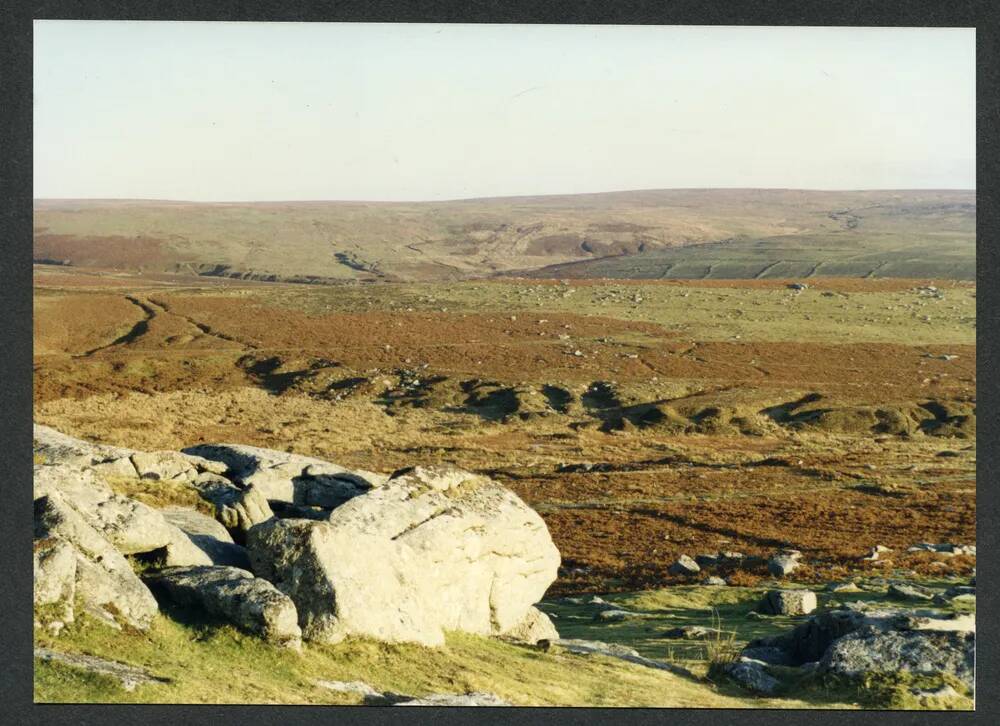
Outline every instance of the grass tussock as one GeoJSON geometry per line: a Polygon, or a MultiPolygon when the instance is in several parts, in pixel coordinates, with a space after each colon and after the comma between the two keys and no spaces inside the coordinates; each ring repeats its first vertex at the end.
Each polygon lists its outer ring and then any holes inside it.
{"type": "Polygon", "coordinates": [[[743,644],[736,640],[737,633],[735,630],[728,630],[724,628],[723,618],[717,611],[713,610],[711,623],[712,635],[705,643],[706,655],[708,666],[709,678],[714,673],[718,672],[738,660],[743,644]]]}
{"type": "Polygon", "coordinates": [[[109,477],[106,482],[115,493],[131,498],[157,509],[174,506],[192,508],[210,516],[214,516],[214,506],[201,497],[196,489],[189,484],[182,482],[122,477],[109,477]]]}

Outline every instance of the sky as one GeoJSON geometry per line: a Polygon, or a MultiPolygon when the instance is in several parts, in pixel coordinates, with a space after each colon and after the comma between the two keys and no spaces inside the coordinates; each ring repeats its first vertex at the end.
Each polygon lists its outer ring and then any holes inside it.
{"type": "Polygon", "coordinates": [[[975,188],[975,29],[252,23],[93,21],[34,21],[34,197],[39,198],[127,198],[205,201],[327,200],[430,200],[648,189],[733,187],[835,189],[975,188]]]}

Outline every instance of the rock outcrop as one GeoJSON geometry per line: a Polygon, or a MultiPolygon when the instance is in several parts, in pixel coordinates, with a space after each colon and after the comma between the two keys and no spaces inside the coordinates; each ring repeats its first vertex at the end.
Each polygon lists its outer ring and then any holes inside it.
{"type": "Polygon", "coordinates": [[[367,472],[356,472],[319,459],[249,446],[230,444],[205,444],[186,448],[184,453],[225,464],[230,477],[245,488],[253,485],[267,499],[299,504],[333,508],[366,491],[385,482],[385,477],[367,472]]]}
{"type": "Polygon", "coordinates": [[[935,612],[870,608],[862,606],[819,612],[787,633],[778,636],[751,641],[742,651],[742,656],[763,663],[787,666],[818,665],[819,670],[850,677],[905,671],[920,674],[949,674],[965,682],[971,690],[973,683],[975,639],[975,619],[973,615],[954,615],[946,618],[935,612]]]}
{"type": "Polygon", "coordinates": [[[145,504],[115,493],[88,468],[78,469],[67,465],[35,466],[34,477],[34,495],[36,499],[55,492],[93,528],[121,553],[126,555],[151,554],[150,559],[168,566],[214,564],[213,557],[180,529],[168,521],[162,513],[145,504]]]}
{"type": "Polygon", "coordinates": [[[937,630],[904,630],[886,629],[871,625],[866,625],[833,642],[820,661],[820,670],[850,677],[861,677],[871,674],[886,674],[904,671],[916,674],[945,674],[958,678],[970,689],[974,688],[975,633],[937,630]]]}
{"type": "Polygon", "coordinates": [[[473,692],[465,694],[437,694],[396,702],[395,706],[435,706],[486,707],[504,707],[513,705],[495,694],[486,692],[473,692]]]}
{"type": "Polygon", "coordinates": [[[248,547],[254,572],[274,582],[297,603],[304,638],[333,643],[352,633],[390,641],[411,641],[431,645],[443,644],[445,630],[459,630],[486,635],[501,635],[517,628],[557,575],[559,556],[542,519],[513,493],[488,479],[453,468],[418,468],[397,473],[388,483],[353,498],[332,511],[327,522],[295,519],[273,519],[249,530],[248,547]]]}
{"type": "Polygon", "coordinates": [[[792,573],[796,569],[800,566],[801,554],[796,551],[783,551],[776,554],[769,559],[767,563],[767,569],[772,576],[780,578],[792,573]]]}
{"type": "Polygon", "coordinates": [[[231,534],[234,538],[243,543],[250,528],[272,518],[274,513],[266,498],[258,488],[252,485],[241,489],[227,482],[225,485],[216,484],[200,489],[201,496],[214,505],[216,518],[231,534]]]}
{"type": "Polygon", "coordinates": [[[37,459],[49,465],[63,464],[78,467],[93,466],[115,462],[122,459],[127,461],[133,452],[133,450],[88,442],[67,435],[45,425],[33,424],[33,451],[37,459]]]}
{"type": "Polygon", "coordinates": [[[179,604],[199,607],[206,612],[226,619],[243,629],[260,636],[266,641],[297,649],[301,646],[301,632],[295,607],[292,601],[266,580],[254,577],[250,572],[234,567],[210,567],[180,567],[168,568],[146,575],[144,579],[154,589],[179,604]]]}
{"type": "Polygon", "coordinates": [[[41,426],[36,429],[34,485],[35,515],[35,600],[54,632],[75,619],[74,602],[109,624],[147,628],[158,611],[150,586],[162,597],[228,620],[270,642],[296,646],[303,638],[333,643],[350,634],[439,646],[447,630],[457,630],[532,643],[557,640],[559,636],[549,617],[534,607],[556,576],[560,557],[541,518],[513,493],[489,479],[453,468],[407,469],[389,477],[346,469],[317,459],[251,447],[223,444],[198,446],[183,452],[142,452],[88,443],[41,426]],[[137,485],[146,501],[157,502],[155,482],[163,482],[174,502],[178,484],[215,505],[215,519],[189,507],[167,506],[158,509],[119,493],[137,485]]]}
{"type": "MultiPolygon", "coordinates": [[[[147,629],[159,609],[152,595],[139,579],[124,556],[55,490],[34,500],[35,540],[52,538],[72,546],[76,559],[73,596],[82,603],[89,613],[110,624],[115,624],[120,620],[138,629],[147,629]]],[[[47,569],[43,567],[39,570],[43,581],[35,586],[44,592],[65,591],[56,584],[64,581],[65,575],[61,569],[47,569]]]]}
{"type": "MultiPolygon", "coordinates": [[[[193,547],[197,548],[204,556],[206,562],[191,562],[186,564],[202,564],[237,567],[246,570],[251,569],[246,549],[236,544],[227,529],[217,521],[195,510],[178,507],[169,507],[160,511],[164,519],[182,533],[193,547]]],[[[175,548],[180,546],[173,540],[170,544],[175,548]]],[[[180,564],[170,561],[169,565],[180,564]]]]}

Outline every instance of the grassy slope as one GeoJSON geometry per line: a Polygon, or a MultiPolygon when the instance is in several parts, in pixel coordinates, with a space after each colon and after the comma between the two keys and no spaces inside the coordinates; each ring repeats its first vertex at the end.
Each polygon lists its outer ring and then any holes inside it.
{"type": "Polygon", "coordinates": [[[158,616],[149,633],[118,632],[84,619],[54,638],[36,630],[36,644],[70,652],[80,652],[145,667],[158,676],[171,679],[171,683],[142,685],[132,692],[124,691],[115,681],[60,664],[35,662],[35,700],[42,702],[77,702],[350,704],[360,702],[357,696],[333,692],[315,685],[314,680],[361,680],[381,690],[411,695],[489,691],[519,705],[714,707],[807,707],[802,701],[753,699],[728,686],[720,687],[609,658],[549,652],[463,634],[450,634],[445,648],[431,649],[410,645],[390,645],[356,638],[334,646],[306,645],[302,654],[276,649],[225,625],[185,621],[184,613],[158,616]]]}
{"type": "MultiPolygon", "coordinates": [[[[202,618],[196,619],[187,611],[169,608],[156,618],[149,633],[113,631],[84,617],[56,638],[36,629],[36,644],[68,652],[79,652],[140,666],[171,682],[144,685],[128,693],[113,680],[58,663],[35,662],[35,701],[45,702],[357,704],[361,697],[334,692],[316,685],[315,681],[363,681],[382,691],[418,696],[433,693],[493,692],[516,705],[620,706],[645,707],[762,708],[972,708],[972,703],[965,695],[941,699],[913,696],[913,687],[932,692],[945,683],[964,694],[965,688],[955,680],[900,674],[870,678],[864,687],[830,678],[805,675],[796,669],[775,669],[787,698],[754,698],[717,675],[714,682],[684,677],[604,657],[573,655],[557,647],[549,651],[451,632],[445,647],[437,649],[353,639],[334,646],[307,644],[302,654],[270,647],[228,625],[202,618]]],[[[594,606],[555,600],[542,606],[556,616],[563,637],[605,640],[634,647],[648,657],[682,664],[701,676],[715,659],[727,662],[750,639],[785,632],[802,618],[771,617],[753,621],[746,616],[764,593],[761,588],[683,586],[607,597],[614,605],[645,614],[645,618],[612,624],[593,620],[594,606]],[[665,640],[659,632],[684,624],[719,626],[723,635],[707,641],[665,640]]],[[[823,605],[860,599],[905,607],[875,592],[833,595],[819,592],[823,605]]],[[[942,580],[924,583],[941,586],[954,583],[942,580]]]]}
{"type": "MultiPolygon", "coordinates": [[[[727,259],[740,250],[736,264],[719,265],[709,276],[752,277],[771,261],[785,258],[837,262],[820,274],[864,274],[883,260],[854,259],[886,250],[895,261],[883,274],[923,274],[920,261],[932,260],[939,275],[947,270],[939,263],[952,259],[963,276],[974,257],[975,192],[821,192],[782,190],[663,190],[587,195],[491,199],[433,203],[376,203],[313,202],[242,204],[193,204],[172,202],[38,201],[35,206],[36,258],[75,260],[76,264],[172,271],[228,264],[234,271],[360,279],[381,275],[409,279],[447,278],[544,267],[550,265],[648,250],[637,269],[606,259],[591,273],[587,267],[566,269],[565,274],[660,277],[662,260],[649,271],[646,259],[659,260],[660,249],[682,247],[665,254],[693,258],[693,265],[677,267],[672,276],[701,277],[706,273],[701,258],[719,254],[714,244],[701,251],[702,244],[737,239],[751,242],[721,246],[727,259]],[[148,255],[128,258],[129,241],[141,239],[150,246],[148,255]],[[113,238],[126,242],[105,255],[113,238]]],[[[808,269],[789,268],[784,276],[805,275],[808,269]]]]}
{"type": "MultiPolygon", "coordinates": [[[[749,640],[786,633],[802,621],[802,617],[778,616],[751,618],[747,614],[757,609],[767,587],[729,587],[676,586],[662,589],[603,596],[614,606],[639,615],[619,622],[608,622],[594,619],[600,607],[570,599],[554,599],[543,604],[543,610],[556,616],[562,637],[603,640],[633,647],[646,657],[678,663],[699,674],[711,671],[713,662],[729,662],[749,640]],[[718,629],[719,633],[703,640],[669,639],[662,635],[669,629],[691,625],[718,629]]],[[[972,705],[964,685],[952,678],[937,676],[917,676],[908,673],[871,676],[863,686],[827,676],[804,674],[798,669],[775,669],[774,673],[782,683],[781,692],[820,706],[832,707],[845,703],[858,703],[867,708],[947,708],[970,709],[972,705]],[[915,697],[912,688],[934,692],[944,684],[950,685],[961,695],[948,698],[915,697]]],[[[818,597],[820,608],[831,608],[853,602],[868,602],[883,607],[913,607],[913,603],[886,596],[883,587],[866,585],[867,591],[855,593],[829,593],[820,586],[812,586],[818,597]]],[[[965,579],[947,579],[921,579],[920,584],[942,588],[964,583],[965,579]]],[[[975,612],[975,603],[956,603],[938,608],[943,612],[975,612]]],[[[769,587],[800,588],[809,586],[787,583],[771,583],[769,587]]],[[[724,676],[712,675],[717,680],[725,680],[724,676]]]]}

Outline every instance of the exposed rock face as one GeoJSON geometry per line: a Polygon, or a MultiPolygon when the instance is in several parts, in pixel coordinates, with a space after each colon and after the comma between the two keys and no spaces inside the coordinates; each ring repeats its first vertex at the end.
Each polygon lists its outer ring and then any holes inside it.
{"type": "Polygon", "coordinates": [[[305,638],[333,643],[352,633],[390,641],[411,641],[431,645],[443,644],[445,629],[499,636],[519,626],[556,576],[560,558],[542,519],[512,492],[484,477],[451,468],[417,469],[400,472],[385,485],[353,498],[332,511],[327,522],[291,519],[273,519],[249,530],[248,547],[254,572],[274,582],[295,601],[305,638]]]}
{"type": "Polygon", "coordinates": [[[210,537],[216,540],[227,543],[233,543],[233,539],[225,527],[214,519],[192,508],[172,506],[159,510],[162,515],[168,522],[181,529],[189,535],[210,537]]]}
{"type": "Polygon", "coordinates": [[[34,473],[34,492],[36,498],[57,492],[66,504],[71,507],[90,525],[122,554],[158,553],[155,559],[166,565],[182,565],[213,564],[213,558],[182,531],[167,520],[161,512],[133,499],[116,494],[105,484],[96,478],[90,468],[80,469],[65,465],[36,466],[34,473]]]}
{"type": "Polygon", "coordinates": [[[555,641],[559,639],[559,633],[549,617],[535,607],[531,607],[519,624],[501,634],[508,639],[531,644],[535,644],[543,640],[555,641]]]}
{"type": "Polygon", "coordinates": [[[48,464],[64,464],[77,467],[82,467],[111,462],[124,458],[126,462],[133,452],[128,449],[92,443],[71,437],[47,426],[33,424],[33,452],[48,464]]]}
{"type": "Polygon", "coordinates": [[[33,595],[34,605],[50,605],[61,604],[60,620],[64,622],[72,622],[74,618],[73,607],[75,592],[77,552],[67,541],[54,537],[34,541],[33,551],[34,591],[33,595]]]}
{"type": "Polygon", "coordinates": [[[253,485],[267,499],[299,504],[333,508],[385,481],[385,477],[367,472],[354,472],[334,464],[314,458],[249,446],[229,444],[206,444],[188,448],[183,451],[209,460],[224,463],[228,468],[228,475],[246,487],[253,485]]]}
{"type": "Polygon", "coordinates": [[[383,702],[386,698],[385,694],[377,690],[367,683],[360,681],[351,681],[347,682],[343,681],[315,680],[315,684],[320,687],[336,692],[354,694],[362,697],[367,702],[383,702]]]}
{"type": "MultiPolygon", "coordinates": [[[[192,509],[177,507],[161,509],[162,516],[182,533],[190,543],[204,555],[206,562],[192,562],[184,564],[205,564],[238,567],[245,570],[250,568],[249,559],[245,548],[235,544],[227,529],[217,521],[192,509]]],[[[167,565],[182,564],[171,560],[167,565]]],[[[168,552],[173,548],[168,545],[168,552]]]]}
{"type": "Polygon", "coordinates": [[[946,555],[967,555],[976,556],[976,545],[962,545],[950,543],[940,543],[938,544],[925,542],[909,547],[907,551],[928,551],[946,555]]]}
{"type": "Polygon", "coordinates": [[[190,480],[195,478],[199,473],[192,458],[178,452],[164,451],[156,451],[154,452],[136,452],[131,455],[130,460],[140,478],[159,480],[190,480]]]}
{"type": "Polygon", "coordinates": [[[271,641],[296,645],[302,636],[333,643],[350,634],[433,645],[441,645],[448,629],[535,643],[560,638],[549,617],[534,607],[556,576],[560,557],[541,518],[513,493],[486,478],[451,468],[401,470],[391,478],[347,469],[319,460],[251,447],[223,445],[195,447],[187,452],[141,452],[92,444],[37,426],[35,449],[46,461],[34,471],[36,605],[63,605],[62,622],[73,620],[73,600],[108,624],[147,628],[157,612],[156,601],[125,555],[143,563],[145,578],[174,600],[217,614],[271,641]],[[117,476],[184,483],[215,504],[217,520],[181,506],[155,509],[111,490],[104,478],[117,476]],[[239,545],[248,542],[253,554],[239,545]]]}
{"type": "Polygon", "coordinates": [[[246,534],[253,526],[273,518],[274,514],[266,498],[259,488],[252,485],[244,489],[240,489],[231,484],[214,485],[210,488],[200,490],[203,497],[215,505],[216,518],[225,528],[241,541],[245,541],[246,534]]]}
{"type": "Polygon", "coordinates": [[[139,629],[146,629],[158,610],[155,599],[135,574],[123,555],[73,507],[69,505],[60,492],[50,491],[34,501],[36,539],[54,537],[64,541],[72,546],[76,554],[75,593],[90,613],[110,623],[116,622],[116,617],[139,629]]]}
{"type": "Polygon", "coordinates": [[[925,630],[907,631],[884,629],[871,625],[867,625],[835,641],[826,652],[819,665],[822,670],[847,676],[856,677],[872,673],[891,673],[906,671],[918,674],[947,674],[959,678],[971,689],[974,685],[975,634],[971,632],[925,630]]]}
{"type": "Polygon", "coordinates": [[[618,644],[578,639],[560,639],[554,643],[570,652],[583,655],[596,654],[616,658],[650,668],[667,671],[690,678],[694,678],[693,674],[687,669],[677,665],[644,657],[632,648],[618,644]]]}
{"type": "Polygon", "coordinates": [[[800,615],[807,614],[815,610],[817,606],[817,599],[814,592],[806,590],[773,590],[767,592],[758,607],[759,611],[766,614],[779,615],[800,615]]]}
{"type": "Polygon", "coordinates": [[[34,468],[34,493],[35,499],[56,491],[95,529],[121,552],[125,554],[147,552],[164,547],[171,541],[172,529],[159,513],[142,503],[115,494],[87,469],[80,469],[65,465],[49,466],[36,466],[34,468]]]}
{"type": "Polygon", "coordinates": [[[180,604],[198,606],[208,612],[225,618],[242,628],[280,645],[296,648],[301,646],[301,632],[295,607],[292,601],[266,580],[254,577],[250,572],[233,567],[178,567],[164,569],[146,576],[146,582],[180,604]]]}
{"type": "Polygon", "coordinates": [[[142,452],[124,448],[92,443],[72,437],[45,426],[35,424],[33,436],[33,451],[49,465],[63,464],[78,468],[91,468],[96,472],[104,475],[169,480],[194,480],[201,472],[226,473],[225,465],[198,457],[170,451],[142,452]]]}

